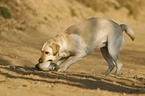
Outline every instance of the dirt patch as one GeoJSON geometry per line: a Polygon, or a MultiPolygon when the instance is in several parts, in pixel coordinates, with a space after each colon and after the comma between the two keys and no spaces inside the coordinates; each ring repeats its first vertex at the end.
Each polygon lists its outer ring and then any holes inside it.
{"type": "MultiPolygon", "coordinates": [[[[2,77],[0,81],[1,87],[2,90],[8,90],[13,92],[10,94],[17,96],[17,94],[29,95],[29,93],[25,92],[29,90],[27,89],[32,89],[30,93],[32,94],[31,95],[37,94],[41,94],[43,96],[42,94],[47,93],[51,96],[52,95],[58,95],[59,92],[60,96],[64,94],[70,94],[71,92],[72,96],[74,96],[76,94],[78,96],[84,94],[84,96],[88,96],[86,95],[92,96],[95,94],[101,94],[101,95],[105,94],[105,96],[108,96],[112,94],[119,94],[125,96],[127,96],[127,94],[140,94],[140,95],[145,93],[144,86],[145,88],[145,80],[144,78],[135,76],[136,77],[129,77],[108,75],[108,76],[93,74],[79,73],[71,72],[61,73],[53,71],[54,72],[48,72],[38,71],[32,67],[13,66],[5,65],[6,66],[2,65],[0,67],[1,78],[2,77]],[[53,91],[53,93],[49,94],[50,91],[53,91]],[[23,94],[22,90],[25,90],[23,94]],[[33,91],[36,93],[31,93],[33,91]]],[[[4,93],[4,91],[2,91],[2,95],[3,94],[7,94],[8,95],[10,93],[4,93]]],[[[5,95],[4,95],[2,96],[7,96],[5,95]]]]}
{"type": "MultiPolygon", "coordinates": [[[[118,3],[122,0],[116,0],[118,1],[111,0],[104,4],[101,2],[100,4],[104,5],[104,10],[102,6],[100,11],[99,9],[95,10],[91,8],[91,2],[89,2],[90,5],[83,4],[81,1],[73,0],[30,0],[12,0],[8,2],[7,0],[0,0],[0,8],[7,8],[11,14],[12,18],[10,19],[3,18],[0,12],[0,86],[1,96],[53,96],[118,96],[145,96],[145,60],[144,56],[145,52],[144,35],[145,35],[144,28],[145,24],[144,13],[144,8],[142,4],[145,4],[143,0],[136,0],[135,2],[139,1],[143,2],[137,10],[139,10],[139,14],[134,15],[138,17],[136,18],[132,15],[128,15],[131,10],[134,10],[134,3],[130,3],[131,0],[129,2],[124,4],[132,4],[129,6],[133,9],[127,9],[122,3],[118,3]],[[40,50],[43,43],[47,40],[62,32],[71,25],[82,21],[91,17],[104,17],[109,18],[115,21],[120,24],[124,23],[130,26],[134,30],[136,38],[133,43],[128,36],[124,33],[124,37],[126,41],[126,45],[122,49],[119,55],[120,60],[123,64],[121,71],[119,76],[108,75],[108,76],[101,75],[100,73],[107,71],[108,66],[106,62],[98,49],[93,52],[78,62],[74,64],[64,73],[54,71],[50,71],[46,72],[36,70],[34,67],[37,62],[40,55],[40,50]],[[125,7],[120,7],[121,4],[125,7]],[[119,5],[119,9],[115,9],[118,7],[119,5]]],[[[112,73],[116,70],[114,69],[112,73]]]]}

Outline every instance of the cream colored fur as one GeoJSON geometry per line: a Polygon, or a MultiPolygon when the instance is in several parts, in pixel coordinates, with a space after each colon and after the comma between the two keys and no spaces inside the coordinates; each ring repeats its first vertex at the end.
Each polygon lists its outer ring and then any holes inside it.
{"type": "Polygon", "coordinates": [[[122,66],[123,65],[118,62],[118,55],[120,47],[123,45],[124,41],[123,35],[123,31],[125,31],[133,41],[135,38],[134,33],[130,27],[124,24],[122,24],[120,25],[111,20],[104,18],[99,17],[95,17],[86,20],[78,24],[70,26],[68,29],[66,29],[64,33],[60,34],[53,38],[47,41],[43,46],[41,52],[42,50],[42,54],[40,58],[41,60],[42,58],[43,62],[48,62],[46,61],[51,60],[53,61],[61,57],[61,58],[57,63],[58,66],[62,63],[66,61],[69,57],[73,57],[71,59],[67,61],[65,65],[61,68],[60,67],[59,71],[66,71],[67,68],[72,64],[76,62],[81,59],[96,48],[100,48],[103,56],[108,63],[109,67],[105,74],[109,74],[113,69],[115,64],[117,68],[115,73],[113,74],[118,75],[119,75],[119,72],[122,66]]]}

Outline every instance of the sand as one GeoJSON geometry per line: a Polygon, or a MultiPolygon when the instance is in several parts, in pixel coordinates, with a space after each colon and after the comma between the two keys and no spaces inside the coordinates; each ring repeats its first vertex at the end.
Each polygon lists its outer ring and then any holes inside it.
{"type": "Polygon", "coordinates": [[[2,0],[0,6],[4,6],[8,8],[13,16],[12,19],[5,19],[0,15],[0,96],[144,96],[145,94],[145,37],[144,39],[145,34],[144,29],[145,31],[145,21],[143,13],[136,19],[132,16],[128,16],[128,10],[124,8],[118,9],[120,10],[115,10],[111,7],[109,7],[107,12],[97,12],[75,1],[65,0],[26,0],[25,1],[19,0],[13,0],[7,3],[2,0]],[[126,42],[125,46],[120,50],[119,58],[123,66],[118,77],[113,75],[112,74],[115,70],[110,74],[106,76],[99,73],[105,72],[107,70],[108,66],[106,62],[101,54],[99,49],[96,49],[91,53],[81,60],[72,65],[65,73],[54,71],[37,71],[34,67],[38,62],[40,55],[40,50],[42,46],[45,41],[64,31],[68,27],[73,24],[75,24],[91,17],[104,17],[109,18],[121,24],[123,23],[128,25],[134,30],[136,39],[133,42],[124,32],[124,37],[126,42]]]}

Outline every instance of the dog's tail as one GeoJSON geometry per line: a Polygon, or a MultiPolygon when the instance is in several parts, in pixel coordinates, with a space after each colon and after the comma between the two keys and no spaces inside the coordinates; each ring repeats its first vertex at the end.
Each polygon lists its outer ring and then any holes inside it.
{"type": "Polygon", "coordinates": [[[128,26],[124,24],[122,24],[120,25],[122,30],[126,32],[126,33],[132,40],[133,42],[135,38],[135,35],[132,29],[128,26]]]}

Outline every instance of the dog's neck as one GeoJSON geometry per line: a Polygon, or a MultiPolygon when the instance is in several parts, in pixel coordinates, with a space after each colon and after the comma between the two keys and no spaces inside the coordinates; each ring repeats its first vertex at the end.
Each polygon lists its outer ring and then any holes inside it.
{"type": "Polygon", "coordinates": [[[58,35],[50,40],[49,41],[59,45],[60,47],[59,53],[69,53],[65,51],[68,50],[67,46],[68,48],[67,43],[70,41],[66,39],[68,39],[67,36],[68,38],[68,34],[66,33],[62,33],[58,35]]]}

